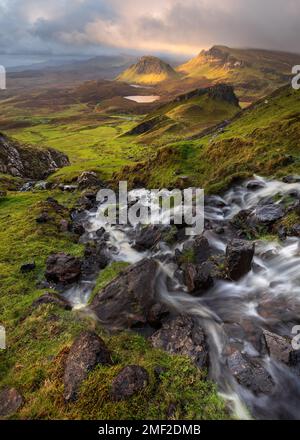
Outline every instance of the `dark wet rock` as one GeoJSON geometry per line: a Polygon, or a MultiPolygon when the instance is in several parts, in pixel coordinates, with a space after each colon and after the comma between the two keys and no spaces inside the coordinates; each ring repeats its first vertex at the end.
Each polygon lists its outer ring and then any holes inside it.
{"type": "Polygon", "coordinates": [[[247,356],[248,355],[243,355],[238,351],[234,351],[227,359],[227,365],[233,375],[239,384],[244,387],[252,391],[255,395],[264,394],[271,394],[275,388],[275,384],[272,378],[266,369],[256,360],[247,356]]]}
{"type": "Polygon", "coordinates": [[[147,372],[143,367],[136,365],[129,365],[122,369],[113,381],[111,389],[111,396],[114,401],[118,401],[126,399],[140,392],[148,385],[149,381],[149,376],[147,372]]]}
{"type": "Polygon", "coordinates": [[[162,229],[160,225],[147,225],[141,229],[136,238],[134,246],[138,251],[142,251],[150,249],[156,245],[162,238],[162,229]]]}
{"type": "Polygon", "coordinates": [[[289,365],[296,375],[300,376],[300,350],[294,350],[292,351],[291,351],[289,359],[289,365]]]}
{"type": "Polygon", "coordinates": [[[227,204],[220,196],[216,195],[211,195],[209,196],[205,196],[205,201],[204,199],[205,205],[206,206],[220,208],[227,206],[227,204]]]}
{"type": "Polygon", "coordinates": [[[66,360],[63,383],[64,381],[64,397],[66,401],[75,400],[81,383],[85,380],[89,372],[95,368],[98,364],[107,365],[112,363],[110,351],[109,351],[104,342],[99,336],[91,332],[83,332],[74,342],[66,360]]]}
{"type": "Polygon", "coordinates": [[[121,329],[142,326],[149,324],[156,327],[162,318],[167,312],[166,307],[160,303],[155,288],[158,265],[156,261],[151,259],[145,259],[128,268],[96,295],[91,305],[92,310],[103,324],[111,328],[117,329],[121,329]]]}
{"type": "Polygon", "coordinates": [[[79,198],[76,203],[75,206],[76,211],[79,212],[79,213],[87,210],[91,210],[93,208],[94,204],[92,200],[85,196],[83,196],[79,198]]]}
{"type": "Polygon", "coordinates": [[[286,239],[288,235],[288,231],[286,227],[284,225],[280,225],[277,230],[278,236],[280,240],[284,240],[286,239]]]}
{"type": "Polygon", "coordinates": [[[2,417],[6,417],[15,414],[20,408],[23,404],[24,403],[23,398],[18,391],[14,388],[6,388],[0,392],[0,416],[2,417]]]}
{"type": "Polygon", "coordinates": [[[290,175],[283,177],[282,180],[284,183],[293,184],[291,183],[296,183],[300,182],[300,176],[297,176],[290,175]]]}
{"type": "Polygon", "coordinates": [[[295,236],[300,237],[300,223],[298,223],[294,224],[291,228],[291,232],[290,235],[291,235],[295,236]]]}
{"type": "Polygon", "coordinates": [[[31,272],[35,270],[36,266],[35,262],[29,262],[31,263],[26,263],[21,266],[20,269],[21,273],[27,273],[31,272]]]}
{"type": "Polygon", "coordinates": [[[66,310],[71,310],[72,308],[70,304],[65,300],[57,295],[51,292],[47,292],[35,300],[32,305],[33,308],[38,307],[41,305],[46,304],[50,304],[57,305],[57,306],[66,310]]]}
{"type": "Polygon", "coordinates": [[[264,182],[260,180],[252,180],[247,183],[246,188],[249,190],[257,190],[265,187],[266,186],[265,182],[264,182]]]}
{"type": "Polygon", "coordinates": [[[169,353],[177,355],[187,356],[191,358],[199,368],[207,368],[209,363],[208,347],[203,329],[199,326],[193,318],[186,316],[180,316],[169,319],[163,323],[162,327],[150,337],[150,341],[153,347],[167,351],[169,353]]]}
{"type": "Polygon", "coordinates": [[[74,282],[78,280],[81,274],[81,260],[78,258],[68,254],[62,253],[53,254],[48,257],[46,264],[46,269],[45,276],[47,281],[57,283],[65,284],[69,284],[74,282]]]}
{"type": "Polygon", "coordinates": [[[109,260],[109,256],[105,241],[97,242],[93,241],[86,244],[84,255],[84,259],[81,268],[82,273],[86,276],[97,273],[100,269],[104,269],[108,264],[109,260]]]}
{"type": "Polygon", "coordinates": [[[57,200],[51,197],[49,197],[46,199],[46,203],[50,209],[51,209],[55,212],[59,214],[67,213],[68,215],[68,209],[57,201],[57,200]]]}
{"type": "Polygon", "coordinates": [[[196,265],[192,263],[188,263],[184,265],[183,269],[184,273],[184,280],[189,292],[199,292],[203,291],[212,287],[214,283],[213,276],[213,272],[214,268],[212,263],[206,262],[199,265],[196,265]]]}
{"type": "Polygon", "coordinates": [[[211,248],[209,243],[206,237],[202,236],[198,236],[194,239],[190,240],[184,244],[183,249],[183,253],[187,251],[191,251],[193,255],[193,262],[196,264],[200,264],[208,260],[208,259],[211,255],[211,248]]]}
{"type": "Polygon", "coordinates": [[[105,233],[106,232],[104,227],[102,227],[95,232],[95,233],[98,238],[102,238],[105,233]]]}
{"type": "Polygon", "coordinates": [[[96,173],[94,172],[85,171],[79,176],[77,182],[79,190],[80,189],[90,188],[95,187],[100,187],[101,185],[101,183],[96,173]]]}
{"type": "Polygon", "coordinates": [[[281,206],[275,204],[271,204],[269,205],[260,206],[256,208],[254,218],[256,222],[261,223],[268,224],[273,223],[280,219],[284,216],[284,212],[281,206]]]}
{"type": "Polygon", "coordinates": [[[226,252],[228,273],[229,277],[233,280],[238,280],[250,271],[255,249],[254,243],[243,240],[234,239],[227,244],[226,252]]]}
{"type": "Polygon", "coordinates": [[[229,221],[230,225],[241,234],[246,234],[244,235],[250,234],[255,232],[253,227],[250,223],[249,218],[251,214],[251,210],[241,210],[229,221]]]}
{"type": "Polygon", "coordinates": [[[263,330],[263,336],[264,336],[269,355],[274,359],[289,365],[290,355],[293,350],[290,340],[279,335],[273,333],[267,330],[263,330]]]}

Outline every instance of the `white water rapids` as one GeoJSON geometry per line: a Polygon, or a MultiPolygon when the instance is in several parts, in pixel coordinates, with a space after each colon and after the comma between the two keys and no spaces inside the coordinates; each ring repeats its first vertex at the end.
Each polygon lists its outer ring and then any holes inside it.
{"type": "MultiPolygon", "coordinates": [[[[210,376],[218,385],[220,393],[224,396],[237,416],[241,418],[285,418],[300,419],[300,377],[293,373],[290,368],[269,358],[267,354],[259,352],[257,335],[261,329],[266,328],[275,333],[292,338],[292,327],[300,322],[300,238],[289,238],[283,242],[263,240],[257,241],[252,270],[243,278],[236,282],[218,280],[203,296],[195,297],[187,293],[186,288],[176,278],[175,272],[177,268],[174,262],[170,262],[170,256],[174,255],[176,246],[170,247],[161,242],[155,251],[139,252],[133,248],[133,227],[110,226],[99,221],[95,210],[87,214],[86,233],[89,239],[96,239],[95,232],[104,226],[109,236],[112,260],[134,263],[148,256],[155,258],[160,262],[160,270],[157,287],[162,300],[180,313],[192,315],[197,319],[207,335],[210,355],[210,376]],[[250,356],[259,356],[276,384],[276,391],[272,396],[264,395],[255,395],[249,390],[239,385],[226,365],[227,349],[228,344],[236,344],[241,352],[250,356]]],[[[267,180],[257,177],[262,181],[263,187],[255,190],[247,189],[247,183],[235,187],[226,192],[224,196],[214,198],[215,203],[206,205],[205,219],[220,226],[226,226],[229,220],[242,209],[254,209],[260,201],[279,194],[283,195],[298,192],[300,198],[300,183],[287,184],[279,181],[267,180]]],[[[65,293],[65,297],[76,307],[86,306],[93,285],[90,281],[74,287],[65,293]]],[[[226,233],[218,234],[208,229],[204,234],[213,248],[224,254],[228,240],[226,233]]]]}

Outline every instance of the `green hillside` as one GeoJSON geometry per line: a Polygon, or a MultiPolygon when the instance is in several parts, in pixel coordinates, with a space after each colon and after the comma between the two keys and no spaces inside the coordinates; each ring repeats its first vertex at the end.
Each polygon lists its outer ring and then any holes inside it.
{"type": "Polygon", "coordinates": [[[289,87],[284,87],[263,100],[243,111],[226,127],[222,129],[217,129],[208,135],[192,140],[181,141],[161,148],[154,157],[145,162],[132,167],[125,167],[121,177],[131,179],[131,184],[135,184],[136,175],[138,172],[138,181],[150,187],[174,186],[183,184],[181,176],[185,176],[184,185],[188,183],[197,185],[209,191],[219,191],[225,188],[237,179],[248,177],[256,173],[270,176],[274,175],[281,176],[291,173],[300,173],[300,154],[299,149],[300,127],[300,94],[289,87]]]}
{"type": "Polygon", "coordinates": [[[217,124],[233,117],[240,109],[237,97],[235,95],[232,87],[225,85],[219,85],[211,88],[197,89],[185,94],[179,96],[170,102],[161,106],[160,108],[146,116],[139,124],[126,133],[126,135],[137,135],[139,141],[148,142],[156,141],[165,142],[177,140],[189,135],[191,136],[217,124]]]}

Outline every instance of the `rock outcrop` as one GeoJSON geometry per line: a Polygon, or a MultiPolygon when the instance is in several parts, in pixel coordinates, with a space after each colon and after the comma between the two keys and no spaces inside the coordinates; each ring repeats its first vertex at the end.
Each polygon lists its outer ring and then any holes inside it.
{"type": "Polygon", "coordinates": [[[37,180],[43,179],[60,168],[69,165],[68,157],[62,153],[52,148],[42,149],[41,148],[23,145],[16,141],[9,138],[0,132],[0,172],[3,173],[12,175],[12,176],[37,180]]]}
{"type": "Polygon", "coordinates": [[[122,329],[148,325],[155,327],[159,324],[160,320],[167,312],[165,306],[159,302],[156,291],[155,285],[156,275],[158,268],[158,264],[155,260],[149,259],[145,259],[131,266],[123,272],[96,295],[91,304],[91,308],[103,325],[113,329],[122,329]]]}

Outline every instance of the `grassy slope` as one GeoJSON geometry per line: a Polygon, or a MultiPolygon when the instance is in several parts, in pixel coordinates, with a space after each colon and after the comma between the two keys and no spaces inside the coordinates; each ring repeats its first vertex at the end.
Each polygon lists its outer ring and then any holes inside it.
{"type": "MultiPolygon", "coordinates": [[[[293,90],[289,87],[285,87],[267,99],[244,111],[241,116],[236,118],[223,132],[217,132],[193,141],[181,141],[160,149],[154,159],[150,159],[147,163],[138,165],[139,179],[151,187],[180,185],[179,175],[189,175],[190,183],[203,187],[208,191],[219,191],[223,189],[236,179],[250,176],[257,172],[266,175],[282,175],[295,172],[300,173],[299,139],[300,135],[300,93],[293,90]]],[[[135,166],[124,170],[122,178],[128,177],[134,184],[135,166]]]]}
{"type": "Polygon", "coordinates": [[[211,99],[209,96],[205,95],[204,96],[191,98],[181,102],[172,102],[163,106],[157,110],[149,114],[142,122],[155,118],[159,118],[157,124],[149,131],[139,136],[138,140],[144,143],[153,142],[163,144],[181,139],[185,136],[191,136],[219,123],[222,121],[232,118],[240,109],[236,106],[222,100],[211,99]]]}
{"type": "MultiPolygon", "coordinates": [[[[205,372],[198,371],[187,358],[172,356],[150,347],[144,338],[133,333],[124,332],[109,336],[96,323],[80,313],[65,311],[53,305],[45,305],[32,309],[30,304],[45,291],[37,288],[37,283],[42,280],[47,256],[53,252],[64,251],[81,257],[83,250],[82,245],[76,243],[72,234],[60,231],[58,226],[61,217],[54,214],[54,221],[45,225],[36,225],[35,217],[44,209],[47,196],[53,196],[66,206],[71,207],[78,195],[58,192],[34,192],[32,193],[11,193],[0,201],[0,280],[1,284],[0,301],[0,323],[5,326],[7,334],[7,350],[0,352],[0,389],[6,386],[14,386],[23,394],[25,403],[20,412],[12,417],[30,419],[121,419],[166,418],[169,405],[175,403],[176,409],[173,418],[193,418],[206,419],[227,417],[224,405],[217,395],[213,385],[205,379],[205,372]],[[94,330],[103,337],[112,351],[114,364],[110,367],[99,367],[89,375],[83,385],[77,403],[65,405],[63,398],[63,385],[62,381],[64,361],[73,340],[84,328],[94,330]],[[109,397],[110,387],[113,379],[122,367],[129,364],[139,364],[145,367],[150,375],[150,384],[144,392],[124,402],[113,403],[109,397]],[[20,265],[33,260],[36,262],[36,269],[31,274],[20,274],[20,265]],[[166,368],[159,383],[156,379],[154,370],[158,365],[166,368]]],[[[121,271],[125,264],[116,263],[106,269],[100,274],[97,284],[98,288],[103,287],[121,271]]]]}
{"type": "Polygon", "coordinates": [[[139,117],[119,114],[111,116],[102,114],[84,104],[67,105],[58,112],[49,109],[33,109],[24,116],[25,111],[21,108],[18,109],[17,104],[10,104],[6,102],[0,104],[3,118],[7,121],[6,133],[22,142],[40,146],[51,146],[67,154],[72,165],[62,169],[52,176],[50,180],[56,180],[69,182],[75,179],[84,170],[96,171],[102,179],[110,179],[113,173],[119,170],[122,166],[147,157],[150,147],[138,148],[133,141],[119,136],[138,122],[139,117]]]}

